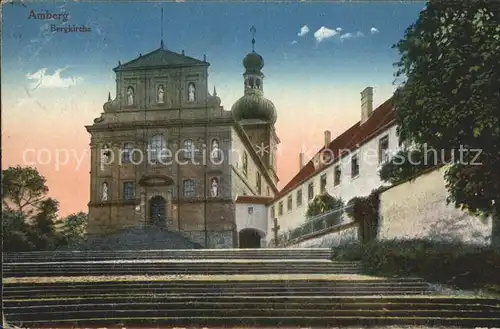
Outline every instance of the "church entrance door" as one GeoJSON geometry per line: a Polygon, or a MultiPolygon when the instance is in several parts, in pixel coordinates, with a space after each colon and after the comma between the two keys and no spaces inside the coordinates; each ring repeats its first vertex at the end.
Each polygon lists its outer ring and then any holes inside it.
{"type": "Polygon", "coordinates": [[[239,232],[239,248],[260,248],[261,246],[261,236],[259,232],[257,230],[253,229],[243,229],[243,230],[239,232]]]}
{"type": "Polygon", "coordinates": [[[154,196],[150,201],[150,217],[149,221],[150,225],[163,226],[167,225],[166,224],[166,201],[163,197],[159,196],[154,196]]]}

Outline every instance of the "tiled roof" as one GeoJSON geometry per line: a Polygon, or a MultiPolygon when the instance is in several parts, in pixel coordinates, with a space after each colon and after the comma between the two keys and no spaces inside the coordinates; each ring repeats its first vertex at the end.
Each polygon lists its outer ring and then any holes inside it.
{"type": "Polygon", "coordinates": [[[260,196],[244,195],[239,195],[236,200],[236,203],[258,204],[268,204],[269,202],[273,200],[273,197],[260,196]]]}
{"type": "MultiPolygon", "coordinates": [[[[330,165],[336,162],[339,158],[340,151],[345,150],[354,150],[377,134],[389,124],[394,123],[394,113],[392,103],[392,98],[390,98],[374,110],[368,120],[361,125],[359,121],[331,142],[328,147],[334,153],[334,160],[330,161],[330,165]]],[[[327,165],[316,167],[313,160],[319,154],[326,148],[322,147],[316,154],[290,181],[279,193],[274,200],[278,200],[296,187],[309,179],[317,173],[323,170],[327,165]]]]}
{"type": "Polygon", "coordinates": [[[173,66],[183,66],[210,65],[206,62],[187,56],[170,51],[162,48],[159,48],[149,53],[114,68],[115,71],[146,68],[152,67],[173,66]]]}

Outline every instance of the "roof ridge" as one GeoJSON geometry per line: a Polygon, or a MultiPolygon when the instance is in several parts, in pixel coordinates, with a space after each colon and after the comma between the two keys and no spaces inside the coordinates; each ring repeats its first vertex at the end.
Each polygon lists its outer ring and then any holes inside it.
{"type": "Polygon", "coordinates": [[[190,64],[194,65],[207,64],[206,60],[201,60],[193,57],[178,53],[172,50],[166,49],[160,47],[153,50],[145,54],[133,59],[114,68],[114,70],[120,69],[135,68],[139,68],[144,64],[145,68],[152,65],[147,61],[152,61],[160,59],[165,56],[174,62],[179,62],[177,63],[171,63],[171,64],[163,62],[162,65],[169,65],[190,64]],[[140,63],[140,61],[144,61],[145,63],[140,63]]]}
{"type": "MultiPolygon", "coordinates": [[[[354,132],[354,135],[349,140],[342,144],[347,148],[352,149],[352,142],[364,132],[363,129],[373,116],[373,114],[381,112],[382,110],[386,110],[387,104],[393,100],[392,95],[391,97],[378,106],[372,113],[372,116],[361,126],[361,120],[357,122],[347,129],[333,140],[326,146],[321,147],[307,163],[301,168],[297,174],[293,176],[285,186],[279,192],[275,199],[279,199],[294,188],[313,176],[319,171],[314,168],[312,172],[306,173],[311,170],[310,166],[314,166],[314,158],[326,148],[330,149],[334,152],[336,151],[331,149],[344,137],[347,137],[352,130],[358,128],[359,130],[354,132]],[[297,181],[295,180],[304,173],[304,177],[297,181]]],[[[370,130],[365,137],[373,136],[373,133],[380,129],[383,125],[387,124],[386,120],[392,113],[392,109],[382,117],[374,128],[370,130]]],[[[367,139],[363,137],[357,144],[361,143],[367,139]]],[[[333,153],[334,159],[338,158],[338,154],[333,153]]]]}
{"type": "Polygon", "coordinates": [[[136,62],[144,57],[148,56],[162,49],[160,48],[162,47],[155,49],[152,51],[143,55],[140,54],[140,56],[122,64],[117,67],[118,68],[123,66],[132,64],[136,62]]]}

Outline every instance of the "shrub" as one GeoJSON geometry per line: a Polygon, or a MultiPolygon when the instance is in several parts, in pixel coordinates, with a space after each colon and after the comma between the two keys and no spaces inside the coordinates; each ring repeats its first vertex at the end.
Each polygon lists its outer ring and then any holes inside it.
{"type": "Polygon", "coordinates": [[[442,283],[464,289],[477,288],[482,288],[489,285],[500,285],[500,253],[492,248],[470,245],[454,242],[437,242],[426,240],[394,240],[390,241],[374,241],[364,244],[351,244],[333,248],[333,256],[335,260],[361,261],[365,274],[394,277],[404,276],[409,277],[420,277],[431,282],[442,283]]]}
{"type": "Polygon", "coordinates": [[[368,197],[355,197],[348,202],[346,211],[347,215],[353,219],[359,226],[359,238],[362,243],[366,243],[375,239],[378,231],[379,215],[379,196],[382,189],[374,189],[368,197]]]}
{"type": "Polygon", "coordinates": [[[435,153],[422,147],[418,149],[402,150],[395,154],[388,162],[384,163],[379,171],[379,176],[382,181],[394,184],[404,181],[412,177],[416,176],[423,171],[436,166],[442,163],[442,160],[448,160],[448,154],[444,154],[444,159],[442,159],[435,153]]]}
{"type": "Polygon", "coordinates": [[[337,199],[325,192],[321,194],[316,196],[310,203],[307,210],[306,215],[306,219],[311,219],[319,215],[334,209],[342,208],[344,205],[343,199],[337,199]]]}

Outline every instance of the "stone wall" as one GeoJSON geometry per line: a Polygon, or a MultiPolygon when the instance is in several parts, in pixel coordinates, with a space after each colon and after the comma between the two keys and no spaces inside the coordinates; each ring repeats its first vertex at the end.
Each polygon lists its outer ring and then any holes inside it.
{"type": "Polygon", "coordinates": [[[380,221],[378,238],[382,240],[395,239],[406,239],[425,238],[435,240],[457,240],[468,243],[486,244],[490,242],[491,228],[491,220],[483,220],[479,218],[473,217],[451,205],[446,205],[447,192],[444,178],[445,166],[430,172],[424,173],[414,179],[392,187],[380,194],[380,221]]]}
{"type": "Polygon", "coordinates": [[[290,248],[329,248],[338,246],[343,245],[349,243],[356,243],[359,241],[358,236],[358,226],[351,223],[346,224],[342,224],[332,228],[329,233],[319,234],[315,236],[297,243],[287,246],[290,248]]]}

